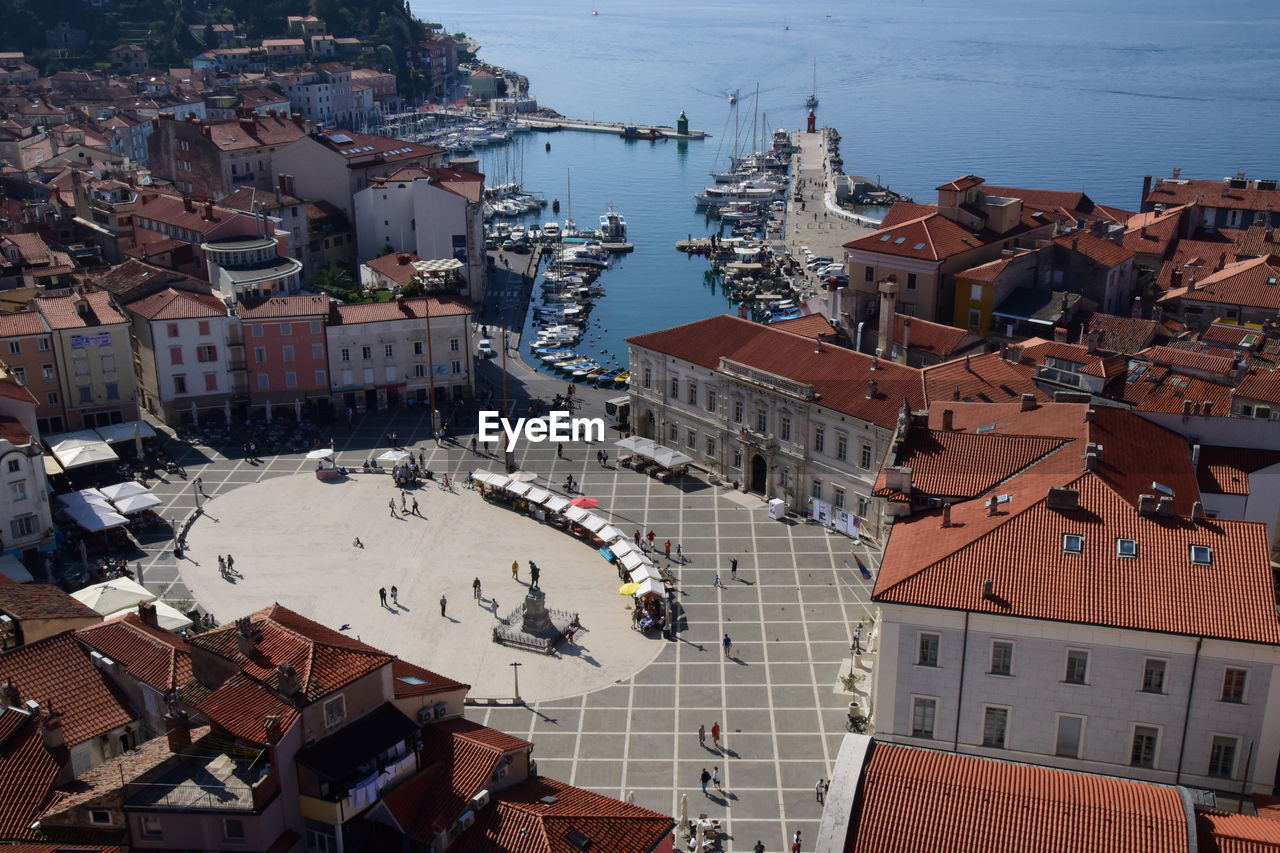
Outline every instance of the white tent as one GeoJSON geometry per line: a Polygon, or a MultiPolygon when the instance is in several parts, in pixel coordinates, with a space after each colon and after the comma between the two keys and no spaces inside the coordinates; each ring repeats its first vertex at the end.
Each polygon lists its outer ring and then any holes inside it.
{"type": "Polygon", "coordinates": [[[647,561],[638,551],[632,550],[619,554],[615,551],[624,568],[629,570],[633,570],[643,565],[647,564],[647,561]]]}
{"type": "Polygon", "coordinates": [[[112,506],[106,494],[96,489],[91,488],[73,492],[57,495],[56,500],[65,507],[98,506],[111,510],[112,506]]]}
{"type": "MultiPolygon", "coordinates": [[[[160,600],[153,600],[152,603],[156,610],[157,622],[161,628],[172,631],[182,630],[189,627],[194,623],[186,615],[172,606],[160,600]]],[[[121,617],[137,610],[137,603],[105,616],[103,620],[121,617]]]]}
{"type": "Polygon", "coordinates": [[[576,507],[571,507],[569,500],[559,495],[552,495],[543,502],[547,509],[553,512],[563,512],[567,509],[571,508],[576,509],[581,509],[576,507]]]}
{"type": "Polygon", "coordinates": [[[601,539],[607,543],[611,543],[617,540],[625,540],[627,535],[615,527],[607,525],[597,532],[601,539]]]}
{"type": "Polygon", "coordinates": [[[93,430],[80,431],[50,438],[52,452],[64,469],[70,469],[98,463],[118,460],[118,455],[93,430]]]}
{"type": "Polygon", "coordinates": [[[118,578],[87,586],[71,594],[72,597],[99,613],[104,615],[118,612],[123,609],[135,607],[141,601],[153,601],[158,597],[139,583],[127,578],[118,578]]]}
{"type": "Polygon", "coordinates": [[[539,504],[544,504],[548,499],[552,497],[551,493],[545,489],[538,487],[533,487],[525,497],[531,502],[539,504]]]}
{"type": "Polygon", "coordinates": [[[658,447],[652,440],[636,436],[629,436],[614,443],[616,447],[635,454],[647,457],[652,457],[654,450],[658,447]]]}
{"type": "Polygon", "coordinates": [[[584,523],[589,518],[594,517],[582,507],[569,505],[563,514],[570,520],[580,524],[584,523]]]}
{"type": "Polygon", "coordinates": [[[410,458],[412,454],[405,451],[392,449],[384,452],[377,457],[378,461],[387,462],[394,464],[398,464],[410,458]]]}
{"type": "Polygon", "coordinates": [[[630,571],[629,575],[631,582],[642,583],[646,580],[653,580],[661,583],[662,578],[660,573],[655,567],[650,564],[644,564],[630,571]]]}
{"type": "Polygon", "coordinates": [[[531,483],[525,482],[513,482],[505,487],[507,491],[518,497],[524,497],[536,488],[531,483]]]}
{"type": "Polygon", "coordinates": [[[596,533],[608,526],[607,520],[593,514],[588,514],[581,523],[584,528],[593,533],[596,533]]]}
{"type": "Polygon", "coordinates": [[[638,598],[650,596],[657,596],[661,597],[665,596],[665,591],[660,581],[656,581],[650,578],[640,582],[640,588],[634,593],[634,597],[638,598]]]}
{"type": "Polygon", "coordinates": [[[682,465],[690,464],[694,461],[691,457],[678,450],[671,449],[666,447],[658,446],[651,458],[664,468],[672,469],[682,465]]]}
{"type": "Polygon", "coordinates": [[[640,554],[639,549],[628,539],[625,537],[615,542],[613,542],[609,545],[610,549],[617,557],[621,558],[628,554],[640,554]]]}
{"type": "Polygon", "coordinates": [[[323,448],[321,449],[313,450],[307,453],[305,458],[309,460],[324,459],[332,457],[334,451],[330,448],[323,448]]]}
{"type": "Polygon", "coordinates": [[[127,481],[98,489],[98,492],[110,501],[115,501],[120,498],[131,497],[136,495],[151,494],[148,488],[135,481],[127,481]]]}
{"type": "Polygon", "coordinates": [[[93,430],[105,441],[109,443],[116,443],[134,439],[136,430],[136,436],[145,437],[152,437],[156,435],[155,430],[145,421],[137,420],[97,427],[93,430]]]}
{"type": "Polygon", "coordinates": [[[147,510],[162,504],[161,500],[152,494],[148,493],[128,496],[116,499],[114,503],[117,511],[122,514],[129,515],[147,510]]]}
{"type": "Polygon", "coordinates": [[[14,553],[0,555],[0,574],[17,583],[33,583],[34,578],[21,561],[14,553]]]}
{"type": "Polygon", "coordinates": [[[98,532],[113,528],[128,525],[128,519],[109,508],[86,503],[67,507],[65,511],[81,528],[89,532],[98,532]]]}

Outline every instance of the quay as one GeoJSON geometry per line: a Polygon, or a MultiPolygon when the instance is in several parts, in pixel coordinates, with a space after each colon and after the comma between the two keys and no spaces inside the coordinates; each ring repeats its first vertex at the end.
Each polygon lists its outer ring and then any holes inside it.
{"type": "Polygon", "coordinates": [[[712,135],[705,131],[689,129],[682,133],[675,128],[668,126],[641,125],[602,121],[565,118],[548,119],[523,116],[519,119],[535,129],[546,131],[567,130],[604,133],[622,136],[629,128],[639,134],[634,138],[645,139],[652,134],[664,139],[689,139],[700,140],[708,138],[712,135]]]}

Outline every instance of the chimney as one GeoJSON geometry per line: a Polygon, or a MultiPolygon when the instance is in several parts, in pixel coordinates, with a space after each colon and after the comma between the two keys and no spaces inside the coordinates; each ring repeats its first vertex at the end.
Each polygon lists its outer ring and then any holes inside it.
{"type": "Polygon", "coordinates": [[[908,466],[887,466],[885,470],[885,487],[908,495],[912,494],[912,481],[913,469],[908,466]]]}
{"type": "Polygon", "coordinates": [[[961,390],[957,387],[952,389],[952,401],[960,401],[961,397],[961,390]]]}
{"type": "Polygon", "coordinates": [[[1008,353],[1008,362],[1016,364],[1020,363],[1023,355],[1024,347],[1019,344],[1014,344],[1009,346],[1008,353]]]}
{"type": "Polygon", "coordinates": [[[143,624],[155,629],[159,629],[156,605],[150,602],[140,602],[138,606],[138,614],[140,619],[143,624]]]}
{"type": "Polygon", "coordinates": [[[1091,423],[1094,422],[1096,415],[1096,410],[1092,408],[1088,408],[1085,412],[1083,420],[1087,423],[1091,423]]]}
{"type": "Polygon", "coordinates": [[[407,253],[399,253],[397,256],[397,261],[398,265],[408,265],[411,261],[411,255],[407,253]]]}
{"type": "Polygon", "coordinates": [[[1192,524],[1202,524],[1205,520],[1205,515],[1203,503],[1200,501],[1195,501],[1192,507],[1191,518],[1192,524]]]}
{"type": "Polygon", "coordinates": [[[268,743],[273,745],[278,743],[282,737],[283,733],[280,724],[280,718],[276,715],[269,715],[264,718],[263,724],[268,743]]]}
{"type": "Polygon", "coordinates": [[[180,709],[173,709],[163,717],[167,726],[167,734],[168,746],[171,753],[176,754],[180,753],[191,745],[191,732],[188,714],[180,709]]]}
{"type": "Polygon", "coordinates": [[[1173,516],[1174,498],[1166,495],[1167,496],[1161,496],[1158,500],[1156,511],[1159,516],[1173,516]]]}
{"type": "Polygon", "coordinates": [[[1068,343],[1068,329],[1060,327],[1054,327],[1054,341],[1060,343],[1068,343]]]}
{"type": "Polygon", "coordinates": [[[251,135],[256,128],[256,124],[254,120],[249,118],[240,118],[238,123],[241,130],[247,135],[251,135]]]}
{"type": "Polygon", "coordinates": [[[1211,416],[1212,412],[1212,401],[1206,401],[1208,400],[1202,402],[1201,413],[1206,417],[1211,416]]]}
{"type": "Polygon", "coordinates": [[[53,703],[50,699],[46,704],[46,714],[41,724],[41,733],[44,747],[51,752],[64,748],[66,744],[65,734],[62,723],[62,714],[54,709],[53,703]]]}
{"type": "Polygon", "coordinates": [[[184,195],[182,196],[183,208],[186,213],[194,213],[195,211],[193,201],[190,196],[184,195]]]}
{"type": "Polygon", "coordinates": [[[821,343],[821,338],[815,335],[814,344],[814,352],[817,354],[821,354],[823,351],[821,343]]]}
{"type": "Polygon", "coordinates": [[[251,622],[247,616],[236,620],[238,649],[241,655],[247,658],[254,656],[256,648],[256,639],[253,633],[251,622]]]}
{"type": "Polygon", "coordinates": [[[1089,452],[1084,455],[1084,469],[1091,471],[1096,470],[1099,456],[1096,452],[1089,452]]]}
{"type": "Polygon", "coordinates": [[[277,687],[280,693],[291,698],[298,693],[300,689],[300,684],[298,675],[295,669],[289,663],[281,663],[276,667],[277,683],[277,687]]]}
{"type": "Polygon", "coordinates": [[[974,372],[972,368],[970,355],[965,355],[964,360],[964,367],[966,371],[971,373],[974,372]]]}
{"type": "Polygon", "coordinates": [[[1184,419],[1190,417],[1194,412],[1194,403],[1189,400],[1183,400],[1183,415],[1184,419]]]}
{"type": "Polygon", "coordinates": [[[982,585],[982,596],[984,600],[990,600],[994,598],[993,583],[993,579],[984,579],[982,585]]]}
{"type": "Polygon", "coordinates": [[[1032,393],[1025,393],[1020,396],[1020,411],[1029,411],[1037,408],[1037,403],[1035,395],[1032,393]]]}
{"type": "Polygon", "coordinates": [[[951,524],[952,503],[945,503],[943,507],[942,521],[941,526],[944,528],[949,528],[951,524]]]}
{"type": "Polygon", "coordinates": [[[1086,349],[1089,354],[1095,354],[1098,348],[1100,336],[1098,332],[1091,332],[1085,336],[1086,349]]]}
{"type": "Polygon", "coordinates": [[[907,351],[910,345],[911,323],[911,317],[904,317],[903,322],[903,337],[899,359],[900,363],[906,364],[908,360],[907,355],[907,351]]]}
{"type": "Polygon", "coordinates": [[[305,130],[305,125],[302,114],[294,111],[291,116],[291,120],[298,129],[305,130]]]}
{"type": "Polygon", "coordinates": [[[997,511],[998,503],[995,496],[991,496],[986,503],[988,517],[993,517],[997,515],[997,511]]]}
{"type": "Polygon", "coordinates": [[[287,174],[282,176],[285,182],[283,187],[285,194],[292,196],[296,196],[295,185],[295,178],[291,175],[287,174]]]}
{"type": "Polygon", "coordinates": [[[6,680],[0,683],[0,707],[20,708],[21,704],[21,695],[14,681],[6,680]]]}
{"type": "Polygon", "coordinates": [[[214,206],[212,201],[205,201],[203,209],[203,218],[208,221],[213,221],[214,219],[213,208],[214,206]]]}
{"type": "Polygon", "coordinates": [[[1059,487],[1049,487],[1046,503],[1046,508],[1062,512],[1071,512],[1079,509],[1079,493],[1078,489],[1059,487]]]}
{"type": "Polygon", "coordinates": [[[1154,516],[1156,512],[1156,497],[1151,494],[1140,494],[1138,498],[1138,511],[1141,516],[1148,517],[1154,516]]]}
{"type": "Polygon", "coordinates": [[[1079,239],[1078,235],[1072,237],[1072,247],[1073,251],[1078,251],[1078,247],[1079,239]]]}
{"type": "Polygon", "coordinates": [[[1172,271],[1170,285],[1171,289],[1182,287],[1183,273],[1181,269],[1176,268],[1172,271]]]}
{"type": "Polygon", "coordinates": [[[878,384],[876,380],[872,379],[868,379],[867,384],[866,399],[875,399],[878,392],[878,384]]]}
{"type": "Polygon", "coordinates": [[[942,428],[946,431],[951,431],[954,429],[953,422],[954,411],[951,409],[944,409],[942,413],[942,428]]]}

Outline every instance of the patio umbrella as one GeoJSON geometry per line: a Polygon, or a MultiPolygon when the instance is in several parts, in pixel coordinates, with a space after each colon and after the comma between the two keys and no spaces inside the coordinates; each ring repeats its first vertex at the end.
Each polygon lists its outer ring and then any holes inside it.
{"type": "Polygon", "coordinates": [[[595,508],[599,505],[599,501],[597,499],[589,497],[579,497],[571,499],[570,503],[571,505],[581,507],[585,509],[595,508]]]}
{"type": "MultiPolygon", "coordinates": [[[[152,602],[156,610],[157,622],[162,629],[175,631],[190,627],[194,623],[185,614],[165,602],[157,599],[152,602]]],[[[123,616],[136,611],[137,607],[135,605],[104,616],[104,621],[123,616]]]]}
{"type": "Polygon", "coordinates": [[[295,398],[294,405],[295,413],[295,417],[298,422],[301,422],[302,418],[302,404],[299,399],[295,398]]]}
{"type": "Polygon", "coordinates": [[[158,597],[145,587],[127,578],[118,578],[88,586],[71,594],[77,600],[99,613],[103,614],[114,613],[126,607],[134,607],[139,601],[153,601],[158,597]]]}
{"type": "Polygon", "coordinates": [[[198,424],[198,408],[195,402],[193,400],[190,405],[190,412],[193,424],[194,425],[198,424]]]}
{"type": "Polygon", "coordinates": [[[104,487],[97,490],[109,500],[114,501],[121,498],[150,493],[149,490],[136,481],[126,481],[113,485],[104,487]]]}
{"type": "Polygon", "coordinates": [[[321,448],[323,449],[314,450],[307,453],[305,458],[310,460],[331,458],[333,454],[333,450],[330,448],[321,448]]]}
{"type": "Polygon", "coordinates": [[[231,423],[231,405],[228,399],[224,404],[224,418],[227,426],[230,427],[231,423]]]}
{"type": "Polygon", "coordinates": [[[393,464],[397,464],[410,458],[411,454],[405,451],[397,450],[392,449],[384,452],[377,457],[378,461],[388,462],[393,464]]]}
{"type": "Polygon", "coordinates": [[[114,501],[117,511],[122,514],[127,515],[160,506],[163,502],[153,494],[137,494],[119,498],[114,501]]]}
{"type": "Polygon", "coordinates": [[[270,400],[267,400],[265,404],[265,420],[271,421],[272,417],[272,404],[270,400]]]}
{"type": "Polygon", "coordinates": [[[641,584],[632,582],[622,585],[619,589],[619,594],[625,596],[630,596],[640,589],[641,584]]]}

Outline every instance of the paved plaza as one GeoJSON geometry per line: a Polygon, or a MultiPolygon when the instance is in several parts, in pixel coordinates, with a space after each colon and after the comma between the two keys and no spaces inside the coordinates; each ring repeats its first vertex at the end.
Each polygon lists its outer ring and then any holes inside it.
{"type": "MultiPolygon", "coordinates": [[[[614,571],[587,544],[500,507],[487,505],[471,490],[448,493],[431,484],[416,492],[426,519],[392,519],[386,503],[394,492],[389,476],[357,473],[346,483],[319,484],[301,453],[269,457],[251,465],[233,448],[190,447],[180,456],[190,478],[203,477],[207,516],[192,523],[185,559],[174,560],[167,541],[153,542],[143,566],[146,585],[173,602],[198,601],[223,622],[278,600],[336,628],[345,624],[367,641],[474,685],[473,697],[511,696],[509,663],[521,661],[521,689],[529,706],[469,706],[469,718],[532,740],[541,773],[670,814],[677,812],[681,795],[689,795],[689,812],[724,819],[727,850],[748,851],[761,838],[769,851],[787,849],[785,840],[797,827],[812,839],[822,812],[812,786],[828,774],[844,733],[849,696],[837,691],[840,673],[848,671],[851,628],[868,617],[869,584],[851,570],[851,540],[802,521],[771,521],[760,500],[696,479],[672,486],[615,466],[599,467],[593,446],[568,446],[563,460],[553,445],[521,445],[515,461],[556,492],[570,473],[621,530],[647,529],[682,545],[687,562],[675,565],[681,611],[676,641],[645,638],[631,630],[614,571]],[[510,561],[518,556],[526,583],[528,558],[540,563],[551,607],[577,602],[587,629],[580,637],[596,668],[577,650],[556,658],[491,645],[484,635],[493,618],[471,601],[470,580],[480,574],[486,596],[498,595],[503,610],[516,605],[524,586],[510,580],[510,561]],[[375,590],[397,578],[407,613],[393,615],[379,607],[375,590]],[[230,550],[243,577],[232,583],[219,579],[215,555],[230,550]],[[697,728],[719,722],[725,734],[720,750],[698,745],[697,728]],[[699,773],[719,766],[725,790],[701,795],[699,773]],[[441,624],[438,603],[441,588],[458,623],[441,624]],[[732,655],[724,656],[719,641],[726,632],[733,640],[732,655]],[[729,578],[729,559],[737,556],[740,577],[729,578]],[[726,589],[713,586],[719,570],[726,589]],[[367,548],[351,547],[358,534],[367,548]]],[[[501,461],[478,459],[465,447],[469,432],[438,448],[429,436],[427,412],[371,413],[334,433],[338,464],[359,469],[362,460],[386,449],[385,432],[395,430],[409,450],[425,452],[429,469],[459,478],[478,465],[501,471],[501,461]]],[[[155,485],[167,518],[185,518],[195,507],[191,482],[175,479],[155,485]]],[[[513,386],[547,397],[565,386],[519,367],[513,386]]],[[[608,395],[587,393],[586,416],[608,395]]],[[[858,545],[861,560],[877,566],[879,557],[858,545]]]]}

